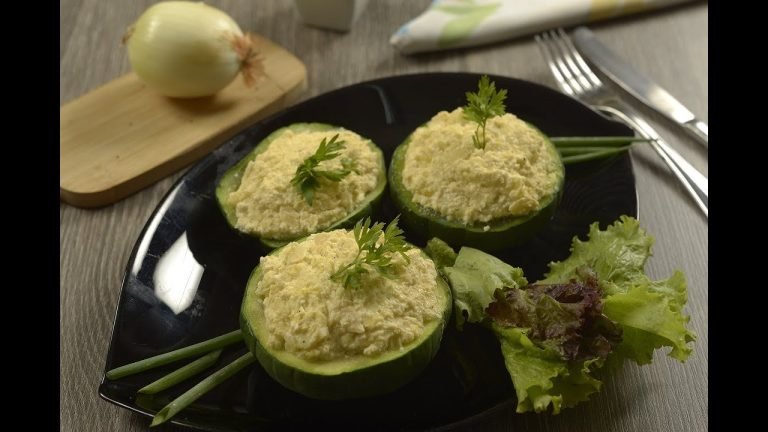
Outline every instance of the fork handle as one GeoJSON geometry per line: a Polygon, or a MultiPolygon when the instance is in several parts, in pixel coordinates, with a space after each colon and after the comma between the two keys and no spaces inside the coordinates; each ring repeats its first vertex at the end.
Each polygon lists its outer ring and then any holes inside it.
{"type": "Polygon", "coordinates": [[[695,137],[701,142],[708,148],[708,125],[705,123],[697,119],[694,119],[690,121],[683,124],[685,130],[695,137]]]}
{"type": "Polygon", "coordinates": [[[639,133],[642,137],[650,139],[651,146],[668,166],[704,214],[708,219],[708,179],[677,152],[669,146],[651,126],[631,107],[625,104],[621,104],[621,109],[606,107],[606,111],[623,120],[639,133]]]}

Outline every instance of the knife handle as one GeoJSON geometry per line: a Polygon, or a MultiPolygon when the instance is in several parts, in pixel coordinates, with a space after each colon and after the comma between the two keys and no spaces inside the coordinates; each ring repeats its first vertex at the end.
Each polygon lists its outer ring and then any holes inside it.
{"type": "Polygon", "coordinates": [[[705,123],[696,119],[690,121],[683,124],[686,129],[686,131],[702,143],[708,148],[708,125],[705,123]]]}
{"type": "Polygon", "coordinates": [[[708,178],[702,174],[678,153],[669,146],[647,122],[641,117],[634,117],[632,119],[637,127],[637,131],[644,137],[654,139],[649,144],[666,163],[673,173],[678,178],[707,218],[708,218],[708,178]]]}
{"type": "Polygon", "coordinates": [[[703,213],[708,219],[708,178],[702,174],[678,153],[672,149],[648,123],[629,105],[618,99],[612,99],[612,106],[604,105],[598,108],[620,119],[630,126],[642,137],[651,139],[649,144],[668,166],[703,213]]]}

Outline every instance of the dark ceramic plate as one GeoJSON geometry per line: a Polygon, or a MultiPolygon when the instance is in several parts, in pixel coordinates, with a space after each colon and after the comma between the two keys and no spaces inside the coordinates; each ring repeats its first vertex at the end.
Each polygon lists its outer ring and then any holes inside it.
{"type": "MultiPolygon", "coordinates": [[[[441,110],[451,110],[464,104],[466,91],[476,89],[478,74],[440,73],[385,78],[342,88],[309,100],[247,128],[195,166],[181,178],[161,202],[136,243],[125,273],[105,370],[194,343],[237,329],[239,308],[247,278],[264,253],[258,241],[238,235],[227,226],[214,199],[214,188],[220,176],[272,130],[297,122],[325,122],[351,129],[379,144],[388,160],[394,148],[413,130],[441,110]]],[[[416,380],[392,394],[367,400],[324,402],[304,398],[274,383],[257,364],[237,374],[175,417],[174,422],[197,429],[222,431],[308,428],[410,430],[448,427],[469,422],[491,411],[515,408],[514,392],[495,339],[482,329],[469,325],[460,333],[450,324],[437,357],[416,380]]],[[[637,216],[637,201],[634,178],[629,154],[568,168],[562,204],[547,229],[521,247],[496,254],[508,262],[523,268],[530,281],[542,276],[549,262],[567,257],[572,236],[586,234],[589,224],[598,220],[603,228],[623,214],[637,216]]],[[[540,85],[495,75],[496,86],[508,89],[507,109],[551,136],[600,135],[631,135],[629,128],[600,116],[581,103],[540,85]]],[[[115,381],[103,380],[98,393],[109,402],[150,416],[198,380],[193,380],[154,397],[136,397],[136,390],[179,366],[173,365],[115,381]]],[[[225,351],[219,362],[220,366],[245,352],[242,343],[225,351]]],[[[377,219],[388,222],[397,212],[387,199],[377,219]]],[[[424,239],[408,237],[421,246],[424,239]]]]}

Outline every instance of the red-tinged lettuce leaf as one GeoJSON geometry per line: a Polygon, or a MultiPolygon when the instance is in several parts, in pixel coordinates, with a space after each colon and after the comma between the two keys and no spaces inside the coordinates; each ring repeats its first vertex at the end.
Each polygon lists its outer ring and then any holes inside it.
{"type": "Polygon", "coordinates": [[[601,232],[597,223],[590,225],[589,239],[585,242],[574,237],[571,256],[562,262],[550,264],[550,271],[541,283],[558,283],[581,279],[584,269],[588,268],[596,274],[604,296],[605,315],[620,325],[624,331],[624,340],[617,350],[619,354],[640,364],[651,363],[654,350],[663,347],[671,347],[670,356],[683,362],[691,354],[692,348],[687,344],[695,340],[695,334],[684,328],[690,318],[682,313],[687,299],[686,281],[683,274],[678,271],[667,279],[653,281],[644,272],[645,263],[650,256],[653,239],[640,228],[638,221],[623,215],[620,220],[601,232]]]}
{"type": "Polygon", "coordinates": [[[459,252],[452,267],[445,267],[443,271],[448,279],[452,288],[456,322],[457,327],[461,329],[465,320],[469,322],[478,323],[487,318],[486,308],[494,301],[496,291],[525,286],[527,282],[520,268],[513,267],[493,256],[473,248],[463,247],[459,252]]]}
{"type": "Polygon", "coordinates": [[[492,329],[499,340],[506,367],[513,381],[518,401],[516,411],[520,413],[532,411],[539,412],[546,411],[551,405],[553,414],[558,414],[562,408],[574,406],[583,401],[587,400],[592,393],[599,391],[602,383],[590,375],[592,371],[602,365],[602,359],[567,362],[552,350],[538,346],[526,336],[524,329],[503,327],[493,323],[492,329]]]}
{"type": "Polygon", "coordinates": [[[547,285],[539,284],[529,285],[522,289],[509,289],[496,293],[497,299],[487,307],[487,312],[497,326],[527,328],[526,335],[538,345],[554,351],[564,360],[586,360],[599,357],[605,359],[621,341],[621,329],[602,314],[603,307],[597,282],[594,277],[586,277],[586,282],[573,281],[563,284],[547,285]]]}

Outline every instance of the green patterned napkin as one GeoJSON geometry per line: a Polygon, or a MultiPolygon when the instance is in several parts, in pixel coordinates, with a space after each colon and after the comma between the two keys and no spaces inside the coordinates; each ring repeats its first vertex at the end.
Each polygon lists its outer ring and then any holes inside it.
{"type": "Polygon", "coordinates": [[[686,2],[692,0],[435,0],[426,11],[400,28],[390,39],[390,43],[406,54],[480,45],[534,33],[557,27],[574,25],[686,2]]]}

